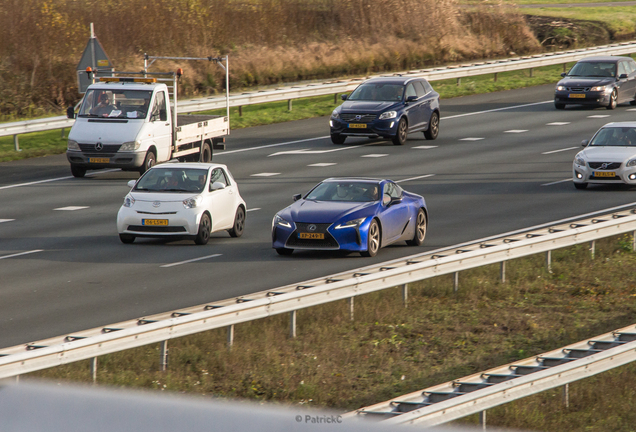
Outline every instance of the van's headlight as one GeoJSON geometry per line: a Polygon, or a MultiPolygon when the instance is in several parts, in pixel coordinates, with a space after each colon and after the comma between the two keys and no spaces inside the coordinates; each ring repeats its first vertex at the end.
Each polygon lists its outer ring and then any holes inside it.
{"type": "Polygon", "coordinates": [[[123,143],[119,149],[119,151],[134,151],[139,149],[141,145],[141,141],[137,140],[136,141],[123,143]]]}
{"type": "Polygon", "coordinates": [[[73,151],[80,151],[80,148],[77,142],[69,139],[67,142],[67,149],[73,151]]]}
{"type": "Polygon", "coordinates": [[[336,229],[351,228],[356,228],[358,227],[363,223],[366,218],[361,218],[353,220],[338,225],[334,228],[336,229]]]}
{"type": "Polygon", "coordinates": [[[396,118],[397,114],[397,112],[395,111],[388,111],[383,113],[379,116],[379,120],[382,120],[396,118]]]}
{"type": "Polygon", "coordinates": [[[135,200],[131,195],[127,195],[124,200],[123,206],[129,208],[133,206],[135,202],[135,200]]]}
{"type": "Polygon", "coordinates": [[[195,197],[188,198],[184,200],[183,199],[183,204],[184,208],[189,209],[196,208],[200,202],[201,200],[201,196],[197,196],[195,197]]]}

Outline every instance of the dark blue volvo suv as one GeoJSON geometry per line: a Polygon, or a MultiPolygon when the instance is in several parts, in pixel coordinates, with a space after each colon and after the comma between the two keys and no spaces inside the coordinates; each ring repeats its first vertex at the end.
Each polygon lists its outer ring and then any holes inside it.
{"type": "Polygon", "coordinates": [[[335,144],[343,144],[348,136],[365,137],[381,137],[392,140],[395,145],[403,145],[406,141],[409,133],[422,131],[426,139],[433,140],[438,137],[440,118],[440,96],[424,78],[396,76],[373,78],[361,84],[349,95],[342,95],[344,103],[333,111],[330,120],[331,141],[335,144]]]}

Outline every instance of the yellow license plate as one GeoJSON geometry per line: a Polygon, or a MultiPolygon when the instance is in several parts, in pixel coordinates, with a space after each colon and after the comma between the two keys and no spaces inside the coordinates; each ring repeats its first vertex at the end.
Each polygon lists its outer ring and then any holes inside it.
{"type": "Polygon", "coordinates": [[[168,226],[169,224],[167,219],[142,219],[142,225],[151,226],[158,226],[156,225],[163,226],[168,226]]]}
{"type": "Polygon", "coordinates": [[[614,177],[616,176],[615,172],[594,172],[594,177],[614,177]]]}
{"type": "Polygon", "coordinates": [[[584,94],[569,94],[569,98],[584,98],[587,96],[584,94]]]}
{"type": "Polygon", "coordinates": [[[302,239],[324,239],[324,234],[322,233],[299,233],[299,238],[302,239]]]}
{"type": "Polygon", "coordinates": [[[365,124],[357,124],[353,123],[348,125],[349,128],[358,128],[363,129],[361,128],[365,128],[368,126],[365,124]]]}
{"type": "Polygon", "coordinates": [[[110,159],[108,158],[89,158],[89,163],[109,163],[110,159]]]}

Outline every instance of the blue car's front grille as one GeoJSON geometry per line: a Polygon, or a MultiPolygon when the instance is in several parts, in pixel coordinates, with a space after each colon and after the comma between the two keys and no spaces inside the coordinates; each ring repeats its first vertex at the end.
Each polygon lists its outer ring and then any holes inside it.
{"type": "Polygon", "coordinates": [[[378,114],[360,114],[340,113],[340,117],[342,121],[348,123],[352,122],[363,123],[369,123],[373,122],[376,118],[378,114]]]}
{"type": "Polygon", "coordinates": [[[296,229],[289,237],[285,246],[292,249],[295,248],[330,249],[339,249],[339,244],[335,239],[326,229],[332,224],[320,224],[296,223],[296,229]],[[322,239],[300,238],[300,233],[323,234],[324,238],[322,239]],[[313,225],[316,228],[311,229],[313,225]]]}

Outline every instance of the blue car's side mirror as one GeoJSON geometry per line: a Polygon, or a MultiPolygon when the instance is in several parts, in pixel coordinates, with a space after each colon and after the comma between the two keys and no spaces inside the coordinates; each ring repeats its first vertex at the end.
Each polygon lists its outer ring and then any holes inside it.
{"type": "Polygon", "coordinates": [[[293,200],[293,201],[297,201],[301,199],[302,195],[303,194],[296,194],[292,196],[293,200]]]}
{"type": "Polygon", "coordinates": [[[348,94],[343,94],[340,96],[343,101],[347,100],[348,96],[348,94]]]}
{"type": "Polygon", "coordinates": [[[415,101],[419,98],[416,96],[408,96],[406,100],[407,104],[409,102],[411,102],[415,101]]]}
{"type": "Polygon", "coordinates": [[[564,72],[563,71],[560,75],[561,77],[565,77],[567,74],[564,72]]]}

